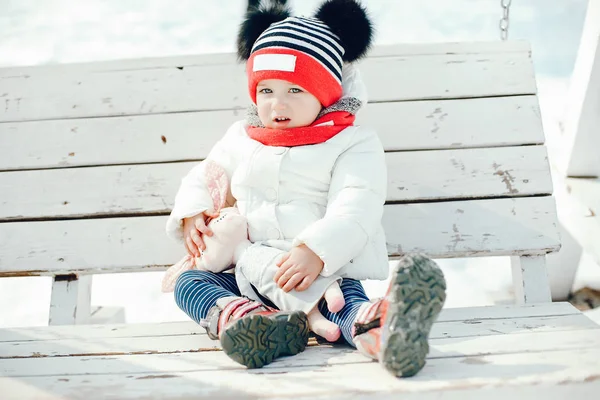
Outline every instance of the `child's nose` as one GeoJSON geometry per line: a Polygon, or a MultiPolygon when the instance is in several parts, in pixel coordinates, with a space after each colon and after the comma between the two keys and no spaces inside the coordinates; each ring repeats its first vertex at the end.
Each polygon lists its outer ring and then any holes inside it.
{"type": "Polygon", "coordinates": [[[280,97],[275,97],[273,103],[273,108],[276,110],[281,110],[285,109],[286,105],[286,100],[280,97]]]}

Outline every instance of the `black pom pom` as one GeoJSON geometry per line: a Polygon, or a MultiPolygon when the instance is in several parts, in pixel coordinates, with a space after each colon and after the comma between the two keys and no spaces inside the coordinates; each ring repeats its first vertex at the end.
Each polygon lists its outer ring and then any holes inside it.
{"type": "Polygon", "coordinates": [[[246,14],[245,18],[240,27],[237,39],[237,50],[238,58],[243,61],[248,60],[253,45],[260,35],[273,23],[281,21],[290,16],[290,11],[285,5],[286,1],[273,1],[266,5],[255,8],[249,7],[249,11],[246,14]]]}
{"type": "Polygon", "coordinates": [[[315,17],[329,26],[330,28],[340,39],[345,52],[343,59],[344,61],[351,62],[361,58],[366,54],[372,43],[373,31],[373,27],[366,10],[356,0],[327,0],[316,12],[315,17]]]}

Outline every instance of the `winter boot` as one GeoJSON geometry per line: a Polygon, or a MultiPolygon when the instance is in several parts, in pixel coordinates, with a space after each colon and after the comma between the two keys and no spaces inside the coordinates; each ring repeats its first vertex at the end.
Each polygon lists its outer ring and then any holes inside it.
{"type": "Polygon", "coordinates": [[[303,351],[308,343],[309,327],[306,314],[301,311],[286,312],[280,311],[244,297],[229,297],[217,300],[217,305],[211,308],[206,319],[201,321],[201,325],[205,327],[210,338],[220,340],[224,352],[233,360],[249,368],[260,368],[279,357],[295,355],[303,351]]]}
{"type": "Polygon", "coordinates": [[[354,326],[354,341],[359,351],[365,355],[379,361],[387,371],[398,377],[406,377],[413,376],[423,368],[426,356],[429,350],[428,339],[429,333],[443,306],[446,295],[446,283],[442,272],[434,261],[422,255],[404,256],[392,273],[391,280],[385,297],[365,307],[360,311],[354,326]]]}

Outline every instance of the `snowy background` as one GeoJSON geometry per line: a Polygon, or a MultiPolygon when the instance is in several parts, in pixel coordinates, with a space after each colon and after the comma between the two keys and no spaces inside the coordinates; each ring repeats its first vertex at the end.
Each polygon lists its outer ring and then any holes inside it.
{"type": "MultiPolygon", "coordinates": [[[[245,8],[246,0],[80,0],[0,0],[0,66],[33,65],[144,57],[152,57],[233,51],[237,27],[245,8]]],[[[550,151],[558,147],[560,136],[559,125],[564,109],[564,102],[578,47],[588,0],[513,0],[510,12],[510,39],[528,40],[532,46],[544,126],[550,151]]],[[[370,11],[377,29],[376,44],[499,40],[499,20],[502,14],[499,0],[362,0],[370,11]]],[[[125,306],[126,322],[151,322],[187,319],[174,304],[172,296],[160,293],[161,272],[95,276],[91,304],[125,306]]],[[[485,305],[510,301],[511,278],[508,258],[492,258],[440,260],[449,285],[447,307],[485,305]]],[[[0,279],[0,327],[47,325],[51,280],[45,277],[0,279]]],[[[584,256],[574,287],[590,285],[600,289],[600,269],[584,256]]],[[[289,0],[296,14],[310,14],[321,2],[316,0],[289,0]]],[[[367,290],[371,296],[380,296],[386,283],[366,282],[367,290]]]]}

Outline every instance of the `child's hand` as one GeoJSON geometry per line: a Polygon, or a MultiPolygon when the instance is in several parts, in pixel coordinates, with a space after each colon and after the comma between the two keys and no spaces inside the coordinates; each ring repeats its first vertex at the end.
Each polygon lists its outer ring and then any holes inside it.
{"type": "Polygon", "coordinates": [[[300,246],[295,247],[289,252],[283,256],[277,264],[279,268],[274,277],[274,281],[286,292],[288,292],[295,288],[298,292],[308,289],[321,272],[324,266],[323,261],[309,248],[305,245],[300,246]]]}
{"type": "Polygon", "coordinates": [[[205,245],[201,235],[213,236],[213,232],[207,227],[207,224],[209,219],[218,217],[219,213],[217,212],[206,211],[192,217],[184,218],[183,221],[183,232],[184,242],[189,255],[199,257],[200,255],[200,250],[205,250],[205,245]]]}

